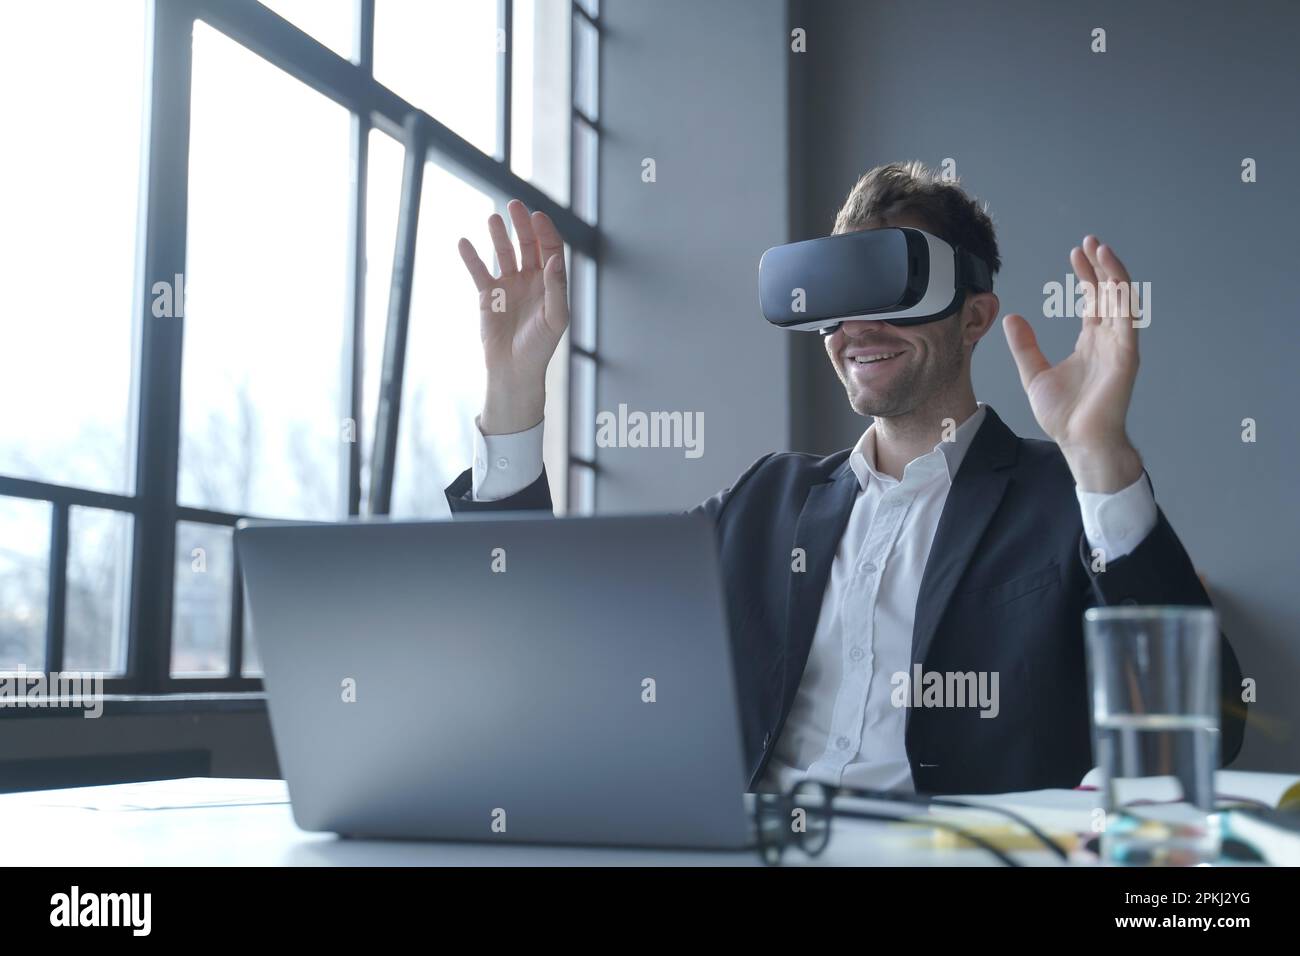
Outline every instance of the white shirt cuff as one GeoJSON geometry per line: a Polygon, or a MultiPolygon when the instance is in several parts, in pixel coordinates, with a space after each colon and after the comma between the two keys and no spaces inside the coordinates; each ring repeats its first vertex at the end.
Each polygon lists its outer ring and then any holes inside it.
{"type": "Polygon", "coordinates": [[[1084,532],[1091,549],[1101,549],[1106,561],[1116,560],[1134,551],[1156,525],[1158,518],[1157,506],[1145,470],[1136,482],[1115,493],[1086,492],[1076,488],[1076,494],[1080,505],[1084,532]]]}
{"type": "Polygon", "coordinates": [[[472,467],[472,496],[474,501],[495,501],[509,497],[527,488],[541,475],[543,468],[543,443],[544,421],[522,432],[484,436],[476,417],[474,432],[474,457],[472,467]]]}

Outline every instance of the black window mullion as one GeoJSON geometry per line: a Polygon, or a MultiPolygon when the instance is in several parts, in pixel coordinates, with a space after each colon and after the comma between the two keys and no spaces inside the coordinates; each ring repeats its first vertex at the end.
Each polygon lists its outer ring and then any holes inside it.
{"type": "Polygon", "coordinates": [[[62,671],[64,664],[67,584],[67,571],[69,540],[69,505],[61,502],[51,503],[51,526],[49,550],[46,631],[44,670],[48,672],[62,671]]]}
{"type": "MultiPolygon", "coordinates": [[[[593,121],[579,107],[577,81],[580,52],[579,23],[584,20],[598,28],[595,20],[577,0],[572,0],[570,18],[569,107],[570,112],[569,131],[570,140],[569,173],[570,182],[569,203],[571,209],[577,209],[579,185],[577,177],[579,142],[579,126],[584,123],[599,133],[593,121]]],[[[592,501],[568,502],[569,510],[590,508],[594,513],[595,480],[598,474],[597,463],[575,453],[575,435],[580,434],[575,427],[590,428],[590,422],[575,423],[573,419],[575,407],[595,407],[595,395],[583,396],[591,401],[574,402],[575,389],[588,386],[586,378],[572,374],[576,358],[589,359],[598,374],[601,362],[595,352],[574,344],[571,331],[569,343],[568,407],[569,427],[568,471],[569,487],[573,487],[573,475],[585,471],[590,474],[593,485],[592,501]]],[[[587,252],[590,263],[589,268],[594,268],[598,259],[596,248],[587,252]]],[[[598,169],[586,169],[587,177],[598,176],[598,169]]],[[[573,286],[570,293],[585,294],[584,290],[573,286]]],[[[594,390],[596,386],[594,374],[588,388],[594,390]]],[[[584,316],[586,322],[595,322],[595,316],[584,316]]],[[[584,301],[582,308],[595,305],[584,301]]],[[[596,244],[600,240],[597,232],[596,244]]],[[[597,42],[601,39],[598,31],[597,42]]],[[[573,255],[579,254],[575,248],[573,255]]]]}
{"type": "MultiPolygon", "coordinates": [[[[572,113],[577,111],[576,101],[577,91],[576,81],[579,52],[578,17],[581,9],[576,0],[571,0],[570,22],[569,73],[569,93],[567,100],[572,120],[572,113]]],[[[571,152],[570,159],[570,173],[572,181],[572,170],[574,165],[571,152]]],[[[572,183],[571,181],[570,200],[572,206],[572,183]]]]}
{"type": "Polygon", "coordinates": [[[138,503],[134,497],[70,486],[56,485],[36,480],[0,475],[0,496],[75,505],[135,514],[138,503]]]}
{"type": "Polygon", "coordinates": [[[369,507],[371,515],[387,515],[390,509],[407,341],[424,170],[428,155],[426,129],[417,113],[411,113],[405,125],[405,153],[397,234],[392,270],[385,342],[372,455],[369,507]]]}
{"type": "Polygon", "coordinates": [[[569,504],[570,514],[577,513],[595,513],[596,480],[601,472],[598,464],[590,460],[570,453],[568,474],[571,490],[574,483],[573,476],[586,473],[591,482],[591,500],[575,500],[571,493],[569,497],[569,504]]]}
{"type": "MultiPolygon", "coordinates": [[[[351,422],[350,441],[343,443],[341,462],[346,514],[353,517],[360,513],[361,489],[361,424],[364,412],[364,368],[366,261],[366,231],[370,121],[368,115],[353,112],[351,124],[351,182],[348,278],[349,323],[344,336],[344,377],[345,415],[351,422]]],[[[354,26],[355,61],[368,77],[373,71],[374,0],[356,0],[354,26]]]]}
{"type": "Polygon", "coordinates": [[[230,622],[230,640],[228,662],[228,677],[234,679],[242,677],[243,661],[243,597],[242,574],[237,550],[233,556],[230,622]]]}
{"type": "Polygon", "coordinates": [[[367,118],[353,113],[351,124],[351,179],[348,275],[348,319],[343,339],[344,413],[352,425],[346,441],[341,441],[341,472],[344,486],[346,514],[353,517],[360,514],[361,428],[364,406],[364,373],[367,187],[370,125],[367,118]]]}
{"type": "MultiPolygon", "coordinates": [[[[213,694],[254,692],[263,690],[261,678],[224,676],[170,678],[159,694],[213,694]]],[[[106,693],[117,693],[134,694],[143,693],[135,689],[133,685],[125,685],[120,682],[106,680],[104,686],[106,693]]]]}
{"type": "Polygon", "coordinates": [[[498,55],[497,85],[498,157],[507,171],[511,168],[512,148],[512,88],[514,35],[513,28],[513,0],[498,0],[498,29],[504,31],[505,41],[504,48],[498,55]]]}
{"type": "Polygon", "coordinates": [[[356,54],[355,63],[369,76],[373,76],[375,9],[375,0],[356,0],[354,28],[354,43],[356,54]]]}
{"type": "Polygon", "coordinates": [[[157,280],[172,283],[185,272],[193,16],[188,4],[153,3],[148,74],[147,133],[143,185],[143,253],[136,284],[137,317],[141,320],[137,410],[136,491],[140,504],[134,530],[128,663],[128,677],[135,692],[159,693],[167,683],[171,649],[177,481],[179,448],[183,319],[152,316],[150,291],[157,280]]]}

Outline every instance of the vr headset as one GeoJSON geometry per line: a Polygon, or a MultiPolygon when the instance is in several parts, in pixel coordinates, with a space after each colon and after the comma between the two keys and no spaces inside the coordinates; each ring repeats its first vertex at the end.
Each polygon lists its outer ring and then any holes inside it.
{"type": "Polygon", "coordinates": [[[983,259],[934,235],[916,228],[902,227],[859,231],[772,247],[765,252],[759,264],[759,299],[763,316],[776,327],[793,330],[819,330],[824,334],[833,334],[841,322],[855,320],[882,320],[902,327],[942,320],[960,309],[966,293],[992,291],[992,272],[983,259]]]}

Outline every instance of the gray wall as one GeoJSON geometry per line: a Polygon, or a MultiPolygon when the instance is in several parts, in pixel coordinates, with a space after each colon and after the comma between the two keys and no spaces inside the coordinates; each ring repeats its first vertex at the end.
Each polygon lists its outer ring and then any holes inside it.
{"type": "Polygon", "coordinates": [[[730,483],[752,460],[785,444],[789,411],[787,339],[764,323],[757,310],[756,269],[762,252],[788,236],[785,41],[786,4],[781,0],[605,0],[601,72],[604,133],[600,170],[600,218],[605,243],[600,275],[598,412],[626,403],[630,410],[704,413],[704,456],[688,461],[680,449],[597,448],[599,512],[677,510],[694,504],[730,483]],[[642,161],[649,156],[657,162],[657,182],[642,182],[642,161]]]}
{"type": "MultiPolygon", "coordinates": [[[[1004,310],[1025,313],[1052,361],[1068,355],[1078,330],[1074,320],[1042,318],[1043,283],[1066,278],[1068,249],[1090,231],[1113,244],[1137,279],[1152,281],[1152,325],[1141,334],[1142,365],[1129,419],[1131,434],[1146,460],[1159,500],[1206,579],[1248,676],[1257,679],[1259,697],[1238,768],[1300,770],[1300,695],[1293,690],[1300,670],[1300,589],[1296,585],[1300,514],[1294,495],[1299,462],[1296,428],[1297,267],[1300,134],[1294,114],[1300,91],[1294,44],[1300,29],[1300,7],[1290,3],[1194,3],[882,2],[816,0],[794,5],[792,18],[809,32],[809,52],[792,66],[796,93],[791,119],[803,128],[794,186],[801,210],[794,227],[800,236],[828,233],[836,207],[861,172],[881,162],[917,158],[934,165],[951,156],[965,185],[991,205],[1005,265],[996,287],[1004,310]],[[1239,180],[1243,157],[1257,160],[1260,180],[1248,186],[1239,180]],[[1258,443],[1242,444],[1240,422],[1248,416],[1258,420],[1258,443]],[[1108,52],[1089,50],[1091,29],[1106,28],[1108,52]]],[[[810,450],[831,450],[854,442],[866,423],[850,411],[812,336],[797,342],[791,361],[796,387],[792,442],[810,450]]],[[[1021,435],[1040,437],[1000,331],[996,327],[975,355],[975,390],[1021,435]]]]}

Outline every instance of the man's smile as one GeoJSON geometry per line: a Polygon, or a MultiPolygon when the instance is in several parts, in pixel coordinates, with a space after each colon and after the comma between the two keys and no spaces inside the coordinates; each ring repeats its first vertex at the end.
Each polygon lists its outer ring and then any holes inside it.
{"type": "Polygon", "coordinates": [[[897,364],[897,359],[905,354],[906,350],[892,346],[853,347],[845,349],[843,353],[843,360],[846,373],[854,379],[861,381],[876,378],[890,368],[897,364]]]}

